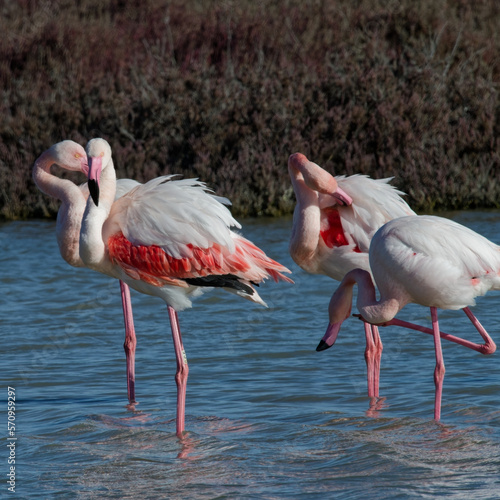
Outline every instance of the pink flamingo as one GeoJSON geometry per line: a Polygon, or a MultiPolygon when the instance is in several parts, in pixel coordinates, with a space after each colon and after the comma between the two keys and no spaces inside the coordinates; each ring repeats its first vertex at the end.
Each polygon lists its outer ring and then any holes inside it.
{"type": "Polygon", "coordinates": [[[485,354],[492,354],[496,349],[495,343],[467,306],[475,305],[475,298],[491,290],[500,290],[500,247],[477,233],[453,221],[435,216],[412,216],[392,220],[379,229],[372,239],[369,254],[369,260],[374,280],[380,293],[380,299],[376,301],[375,288],[370,274],[365,269],[356,269],[347,273],[332,297],[329,307],[329,326],[320,344],[322,348],[330,347],[336,340],[341,324],[350,315],[354,284],[358,285],[357,307],[363,320],[376,325],[399,325],[432,334],[434,338],[436,361],[434,376],[436,390],[434,418],[440,420],[442,389],[445,370],[440,339],[444,338],[485,354]],[[462,308],[486,343],[476,344],[439,331],[437,308],[455,310],[462,308]],[[410,301],[430,308],[433,330],[394,319],[397,313],[410,301]]]}
{"type": "MultiPolygon", "coordinates": [[[[35,162],[32,174],[36,185],[44,193],[60,200],[61,204],[57,217],[56,234],[61,255],[66,262],[74,267],[85,267],[79,255],[79,242],[81,222],[89,194],[87,183],[79,186],[67,179],[62,179],[50,173],[51,167],[55,164],[67,170],[83,172],[88,175],[87,156],[82,146],[72,140],[65,140],[54,145],[44,152],[35,162]]],[[[135,402],[135,356],[136,340],[129,288],[124,282],[120,281],[121,294],[125,325],[125,340],[124,347],[126,355],[128,399],[131,404],[135,402]]],[[[120,196],[139,183],[129,179],[118,180],[117,196],[120,196]]]]}
{"type": "MultiPolygon", "coordinates": [[[[289,156],[288,167],[297,202],[294,213],[292,233],[290,243],[290,253],[294,261],[302,268],[310,273],[327,275],[340,282],[348,271],[358,268],[370,271],[368,254],[371,238],[382,225],[394,218],[415,214],[400,196],[402,193],[388,183],[390,179],[375,180],[363,175],[341,176],[334,177],[316,164],[310,161],[302,153],[296,153],[289,156]]],[[[383,348],[377,326],[364,322],[366,342],[365,358],[367,363],[368,391],[369,397],[379,397],[379,380],[380,360],[383,348]]]]}
{"type": "Polygon", "coordinates": [[[201,294],[204,287],[221,287],[251,301],[265,305],[253,286],[270,277],[292,282],[283,272],[290,272],[285,267],[267,257],[265,253],[248,240],[229,229],[240,226],[224,204],[227,200],[208,193],[205,185],[194,179],[177,180],[172,176],[159,177],[137,187],[114,202],[116,180],[109,144],[102,139],[92,139],[87,146],[90,197],[83,218],[80,239],[80,255],[87,266],[123,281],[140,292],[160,297],[166,302],[171,326],[177,365],[175,378],[177,386],[177,404],[176,431],[179,436],[184,432],[185,398],[188,368],[176,311],[191,307],[191,297],[201,294]]]}

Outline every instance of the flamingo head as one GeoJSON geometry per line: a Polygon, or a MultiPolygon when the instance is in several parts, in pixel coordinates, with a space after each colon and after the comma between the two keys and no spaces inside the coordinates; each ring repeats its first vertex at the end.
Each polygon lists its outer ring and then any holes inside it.
{"type": "Polygon", "coordinates": [[[87,161],[87,156],[85,151],[81,145],[71,140],[65,140],[53,145],[48,151],[52,158],[54,163],[63,166],[68,170],[82,172],[86,174],[88,170],[87,161]]]}
{"type": "Polygon", "coordinates": [[[328,326],[324,336],[323,336],[315,350],[319,352],[330,348],[334,344],[337,338],[342,322],[338,322],[340,323],[331,324],[331,322],[328,326]]]}
{"type": "Polygon", "coordinates": [[[336,178],[318,165],[313,162],[309,161],[305,155],[301,153],[295,153],[289,156],[288,165],[290,173],[295,172],[295,175],[301,175],[304,182],[309,189],[328,195],[334,198],[336,203],[340,205],[352,205],[352,198],[339,187],[336,178]]]}
{"type": "Polygon", "coordinates": [[[97,138],[88,142],[86,149],[86,155],[88,159],[88,170],[87,174],[88,178],[88,185],[90,194],[96,206],[99,204],[99,191],[100,193],[99,185],[102,171],[111,159],[111,148],[105,139],[97,138]]]}
{"type": "Polygon", "coordinates": [[[335,343],[342,324],[351,314],[352,300],[352,285],[351,288],[351,293],[345,293],[348,291],[345,286],[340,285],[331,298],[328,310],[329,312],[329,324],[325,333],[322,339],[318,345],[315,351],[322,351],[327,349],[335,343]]]}

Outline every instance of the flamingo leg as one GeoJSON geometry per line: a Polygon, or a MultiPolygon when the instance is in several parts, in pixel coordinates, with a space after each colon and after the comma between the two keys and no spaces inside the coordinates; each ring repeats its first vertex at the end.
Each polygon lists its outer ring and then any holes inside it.
{"type": "Polygon", "coordinates": [[[366,341],[366,347],[364,355],[367,367],[368,398],[374,397],[374,380],[373,368],[374,344],[372,336],[371,327],[368,323],[364,322],[364,326],[366,341]]]}
{"type": "MultiPolygon", "coordinates": [[[[485,344],[474,343],[446,333],[440,332],[440,337],[444,339],[477,351],[485,355],[494,353],[496,349],[496,346],[493,340],[489,335],[484,328],[473,314],[467,306],[463,310],[484,340],[485,344]]],[[[434,331],[428,328],[401,320],[395,318],[383,325],[388,326],[392,325],[396,326],[400,326],[433,335],[434,331]]]]}
{"type": "Polygon", "coordinates": [[[441,345],[441,339],[438,322],[437,311],[437,307],[431,307],[431,314],[434,336],[434,340],[436,360],[436,365],[434,373],[435,391],[435,401],[434,418],[436,421],[440,420],[441,407],[442,391],[445,369],[441,345]]]}
{"type": "Polygon", "coordinates": [[[476,329],[485,341],[484,345],[476,344],[477,350],[483,354],[490,354],[494,353],[496,349],[496,345],[493,340],[486,331],[479,321],[467,306],[463,310],[470,320],[476,329]]]}
{"type": "Polygon", "coordinates": [[[370,398],[374,397],[375,398],[379,397],[380,360],[383,348],[377,326],[368,324],[367,322],[364,322],[365,335],[366,339],[365,359],[367,366],[368,394],[370,398]]]}
{"type": "Polygon", "coordinates": [[[186,356],[182,341],[177,312],[171,306],[167,306],[171,327],[175,353],[176,357],[177,367],[175,378],[177,389],[177,406],[176,429],[176,434],[180,437],[184,431],[185,425],[185,405],[187,381],[189,370],[186,356]]]}
{"type": "Polygon", "coordinates": [[[378,328],[376,325],[371,325],[372,329],[372,334],[376,350],[374,358],[374,397],[379,398],[379,386],[380,374],[381,358],[383,349],[383,345],[380,336],[378,328]]]}
{"type": "Polygon", "coordinates": [[[129,403],[131,404],[135,403],[135,356],[136,344],[137,344],[133,319],[130,291],[129,286],[120,280],[120,285],[125,328],[125,335],[124,348],[126,356],[127,387],[129,403]]]}

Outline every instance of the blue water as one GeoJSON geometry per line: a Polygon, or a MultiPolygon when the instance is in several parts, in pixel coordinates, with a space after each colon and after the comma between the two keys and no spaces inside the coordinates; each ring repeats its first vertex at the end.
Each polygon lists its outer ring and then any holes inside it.
{"type": "MultiPolygon", "coordinates": [[[[487,357],[454,344],[443,343],[446,372],[441,423],[433,422],[433,337],[392,327],[381,330],[384,346],[379,404],[372,409],[366,394],[363,328],[354,317],[345,322],[335,346],[320,354],[314,350],[327,325],[327,304],[337,283],[326,277],[306,275],[291,261],[287,250],[291,218],[267,220],[243,220],[244,234],[293,271],[296,285],[265,283],[259,291],[271,308],[265,309],[227,293],[215,291],[199,298],[192,309],[179,314],[190,368],[186,410],[186,434],[181,440],[175,436],[175,361],[165,304],[159,299],[132,293],[137,338],[136,385],[138,404],[134,409],[127,408],[122,316],[118,282],[87,270],[70,268],[58,255],[54,222],[16,222],[0,225],[2,362],[1,367],[2,434],[7,444],[7,388],[16,389],[15,438],[16,494],[18,498],[319,499],[402,498],[500,499],[500,367],[498,353],[487,357]]],[[[462,212],[447,215],[500,243],[500,212],[462,212]]],[[[493,292],[479,299],[474,311],[496,342],[500,343],[500,294],[493,292]]],[[[461,311],[440,313],[441,330],[481,341],[461,311]]],[[[409,305],[399,317],[430,326],[429,310],[409,305]]],[[[9,449],[4,446],[0,456],[2,478],[0,497],[9,498],[7,481],[9,449]]]]}

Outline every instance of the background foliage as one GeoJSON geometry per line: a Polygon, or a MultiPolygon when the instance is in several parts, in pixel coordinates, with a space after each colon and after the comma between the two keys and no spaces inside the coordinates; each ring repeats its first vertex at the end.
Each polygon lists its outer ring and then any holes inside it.
{"type": "Polygon", "coordinates": [[[142,181],[167,172],[196,176],[233,201],[235,215],[274,215],[291,212],[295,201],[287,173],[288,154],[299,151],[334,174],[365,173],[374,177],[395,176],[394,183],[409,194],[408,201],[417,210],[500,207],[500,118],[499,95],[500,65],[500,3],[495,0],[348,0],[326,1],[133,0],[4,1],[0,2],[0,216],[7,218],[53,216],[59,204],[38,192],[30,177],[34,160],[53,143],[69,138],[84,144],[92,137],[105,137],[112,146],[119,177],[132,177],[142,181]]]}

